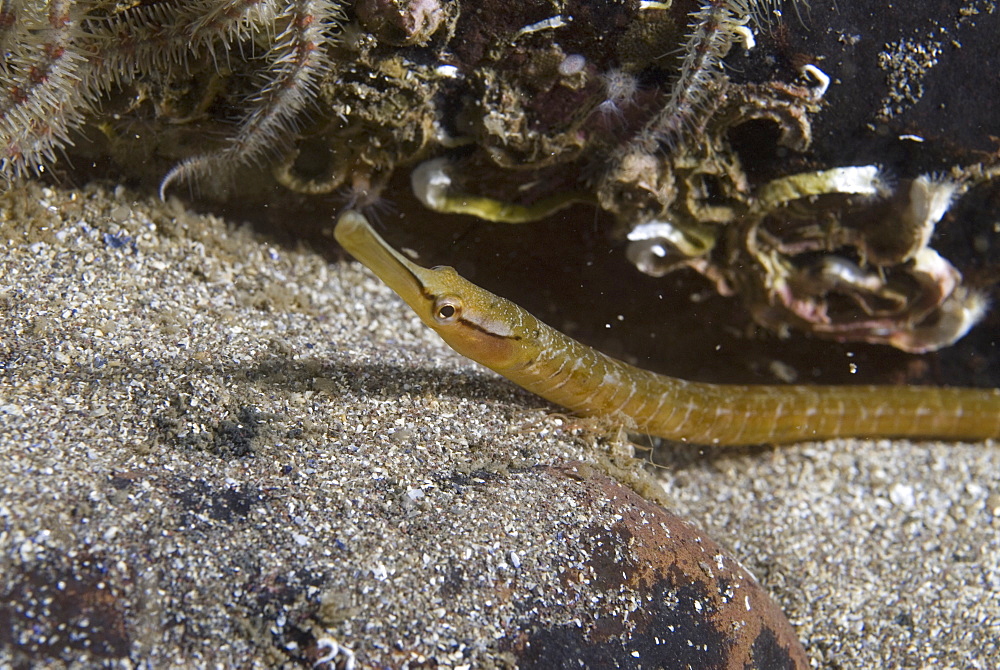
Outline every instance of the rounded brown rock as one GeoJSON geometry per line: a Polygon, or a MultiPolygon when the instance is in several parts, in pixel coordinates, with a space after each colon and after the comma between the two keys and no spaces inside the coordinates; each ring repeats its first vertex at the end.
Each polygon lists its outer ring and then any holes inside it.
{"type": "Polygon", "coordinates": [[[790,670],[810,667],[809,661],[788,619],[741,564],[697,528],[588,465],[578,462],[542,468],[552,475],[579,481],[574,493],[584,498],[583,507],[605,506],[617,521],[609,526],[596,524],[587,533],[590,559],[579,569],[566,569],[561,576],[565,585],[583,584],[593,601],[592,619],[578,624],[533,627],[511,637],[509,645],[521,668],[580,667],[738,669],[790,670]]]}

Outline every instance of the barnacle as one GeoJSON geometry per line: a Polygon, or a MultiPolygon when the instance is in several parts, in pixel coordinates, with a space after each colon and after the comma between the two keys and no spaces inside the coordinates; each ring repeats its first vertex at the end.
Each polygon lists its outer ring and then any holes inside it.
{"type": "Polygon", "coordinates": [[[325,81],[319,94],[320,105],[327,112],[327,117],[286,147],[286,156],[275,168],[274,174],[280,183],[295,191],[314,194],[333,193],[343,189],[356,191],[360,183],[371,189],[373,198],[384,187],[396,165],[407,163],[422,155],[435,140],[438,131],[431,101],[441,84],[434,65],[415,65],[398,58],[373,58],[363,50],[352,61],[337,61],[335,68],[337,77],[325,81]]]}

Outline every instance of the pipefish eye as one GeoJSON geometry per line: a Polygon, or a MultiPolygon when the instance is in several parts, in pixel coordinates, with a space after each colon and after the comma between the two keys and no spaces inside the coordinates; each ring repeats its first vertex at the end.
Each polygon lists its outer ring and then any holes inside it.
{"type": "Polygon", "coordinates": [[[437,322],[443,325],[448,325],[457,322],[461,316],[462,304],[460,299],[454,296],[446,296],[436,300],[434,307],[434,317],[437,322]]]}

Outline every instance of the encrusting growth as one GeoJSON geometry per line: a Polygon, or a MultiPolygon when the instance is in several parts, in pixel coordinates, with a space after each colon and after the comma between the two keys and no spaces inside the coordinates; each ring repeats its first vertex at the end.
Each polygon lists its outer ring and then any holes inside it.
{"type": "Polygon", "coordinates": [[[348,210],[340,217],[334,233],[339,243],[398,293],[409,306],[456,351],[488,367],[530,391],[581,414],[611,416],[646,434],[697,443],[729,445],[792,442],[843,437],[900,437],[975,440],[1000,437],[1000,389],[863,386],[749,385],[720,385],[690,382],[646,371],[611,358],[556,331],[520,307],[465,280],[451,268],[426,269],[410,261],[383,242],[360,213],[348,210]]]}

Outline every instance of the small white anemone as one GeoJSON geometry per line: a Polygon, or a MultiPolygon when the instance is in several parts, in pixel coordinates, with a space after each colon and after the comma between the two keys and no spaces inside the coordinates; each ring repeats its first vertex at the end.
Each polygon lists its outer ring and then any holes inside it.
{"type": "Polygon", "coordinates": [[[620,69],[614,68],[602,74],[601,79],[606,91],[606,100],[599,105],[599,109],[604,113],[608,114],[621,115],[624,108],[632,105],[638,90],[638,80],[635,76],[620,69]]]}

